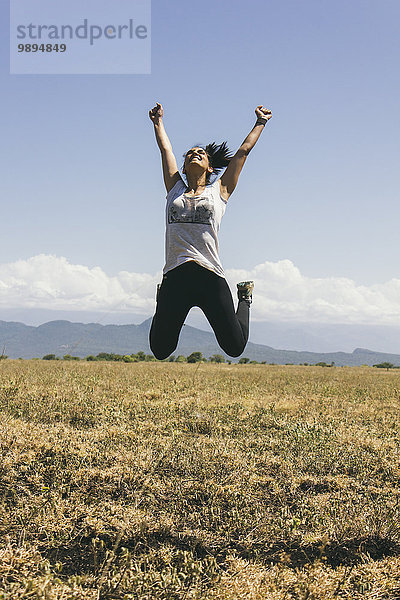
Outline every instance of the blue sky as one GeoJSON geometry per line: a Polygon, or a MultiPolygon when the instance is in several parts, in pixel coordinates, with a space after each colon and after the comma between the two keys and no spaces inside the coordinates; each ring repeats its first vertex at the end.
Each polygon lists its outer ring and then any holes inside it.
{"type": "MultiPolygon", "coordinates": [[[[184,151],[196,143],[227,140],[234,151],[254,124],[254,107],[261,103],[272,109],[273,117],[248,160],[224,217],[220,238],[222,262],[229,273],[252,273],[257,265],[275,264],[289,277],[285,284],[290,291],[297,269],[307,283],[321,280],[351,283],[355,289],[368,292],[400,277],[398,255],[398,226],[400,219],[398,175],[399,155],[399,43],[400,3],[396,0],[339,0],[269,1],[263,2],[230,0],[190,2],[152,0],[152,75],[9,75],[8,4],[1,2],[1,168],[0,195],[2,204],[0,262],[8,268],[2,305],[7,306],[14,264],[40,255],[64,258],[68,264],[101,269],[109,279],[123,271],[156,279],[164,260],[164,193],[159,157],[147,111],[159,100],[164,106],[166,127],[179,162],[184,151]]],[[[388,305],[387,318],[400,316],[400,300],[397,284],[383,293],[388,305]]],[[[344,320],[357,311],[357,302],[346,312],[330,313],[328,319],[344,320]]],[[[72,290],[56,289],[49,293],[71,296],[72,290]]],[[[268,307],[260,311],[259,318],[271,318],[268,307]]],[[[286,313],[288,318],[304,318],[304,313],[286,313]]],[[[18,270],[20,290],[24,287],[23,274],[18,270]]],[[[46,308],[45,294],[40,306],[46,308]]]]}

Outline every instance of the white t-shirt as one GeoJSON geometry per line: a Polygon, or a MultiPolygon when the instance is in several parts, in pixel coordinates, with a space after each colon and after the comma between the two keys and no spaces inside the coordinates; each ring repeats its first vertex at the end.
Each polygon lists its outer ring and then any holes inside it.
{"type": "Polygon", "coordinates": [[[221,277],[225,277],[219,256],[218,233],[220,225],[226,206],[226,201],[221,197],[219,179],[207,186],[200,196],[191,197],[185,195],[186,185],[181,178],[167,194],[166,213],[166,244],[165,248],[166,262],[163,270],[164,274],[185,262],[193,260],[202,266],[214,272],[221,277]]]}

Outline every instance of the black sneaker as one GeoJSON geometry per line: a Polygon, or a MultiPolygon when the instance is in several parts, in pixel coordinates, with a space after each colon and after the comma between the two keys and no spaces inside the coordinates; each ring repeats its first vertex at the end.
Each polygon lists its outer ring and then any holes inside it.
{"type": "Polygon", "coordinates": [[[244,300],[248,302],[250,305],[252,302],[252,294],[254,287],[254,282],[252,281],[245,281],[237,284],[238,296],[239,301],[244,300]]]}

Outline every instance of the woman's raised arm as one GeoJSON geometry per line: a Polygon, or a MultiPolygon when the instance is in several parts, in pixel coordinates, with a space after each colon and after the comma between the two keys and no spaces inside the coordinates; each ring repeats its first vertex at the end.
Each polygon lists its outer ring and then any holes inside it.
{"type": "Polygon", "coordinates": [[[162,161],[163,177],[167,193],[171,190],[180,177],[176,161],[171,144],[164,127],[163,122],[163,106],[157,102],[155,107],[149,111],[149,116],[153,124],[157,143],[161,153],[162,161]]]}
{"type": "Polygon", "coordinates": [[[234,190],[237,184],[239,176],[249,153],[257,141],[266,123],[272,116],[272,112],[261,105],[255,109],[257,120],[254,126],[230,161],[225,171],[220,180],[221,195],[226,201],[234,190]]]}

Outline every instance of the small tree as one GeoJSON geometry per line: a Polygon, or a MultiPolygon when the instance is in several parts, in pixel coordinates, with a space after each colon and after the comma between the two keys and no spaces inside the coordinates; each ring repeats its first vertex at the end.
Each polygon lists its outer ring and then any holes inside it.
{"type": "Polygon", "coordinates": [[[153,354],[146,354],[145,357],[145,361],[148,362],[155,362],[157,360],[154,356],[153,354]]]}
{"type": "Polygon", "coordinates": [[[178,355],[176,359],[175,358],[175,362],[180,363],[187,362],[187,361],[186,357],[182,355],[178,355]]]}
{"type": "Polygon", "coordinates": [[[219,354],[216,354],[209,357],[209,362],[220,363],[225,363],[225,359],[223,355],[219,354]]]}
{"type": "Polygon", "coordinates": [[[44,355],[42,359],[45,360],[57,360],[57,358],[55,354],[46,354],[48,355],[44,355]]]}
{"type": "Polygon", "coordinates": [[[103,352],[96,354],[96,359],[100,361],[109,361],[114,360],[114,355],[109,353],[103,352]]]}
{"type": "Polygon", "coordinates": [[[134,358],[132,356],[128,355],[124,355],[122,359],[124,361],[122,362],[129,363],[136,362],[134,358]]]}
{"type": "Polygon", "coordinates": [[[187,358],[187,362],[189,363],[193,363],[200,362],[204,360],[203,355],[201,352],[192,352],[187,358]]]}
{"type": "Polygon", "coordinates": [[[250,359],[246,357],[243,357],[239,359],[238,363],[241,364],[248,364],[250,361],[250,359]]]}
{"type": "Polygon", "coordinates": [[[377,364],[373,365],[373,367],[380,368],[384,368],[387,370],[394,368],[394,364],[393,364],[389,362],[384,362],[377,364]]]}

